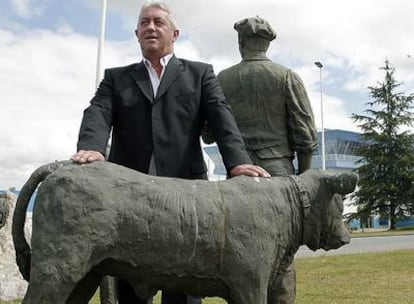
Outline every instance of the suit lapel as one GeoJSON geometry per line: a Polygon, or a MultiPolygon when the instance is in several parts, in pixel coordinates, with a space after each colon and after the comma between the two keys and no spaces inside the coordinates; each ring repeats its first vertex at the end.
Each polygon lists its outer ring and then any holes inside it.
{"type": "Polygon", "coordinates": [[[172,56],[166,68],[158,89],[157,94],[154,100],[155,104],[160,98],[168,89],[170,87],[180,74],[180,73],[183,69],[183,66],[181,62],[174,56],[172,56]]]}
{"type": "Polygon", "coordinates": [[[133,70],[131,75],[134,80],[145,96],[150,102],[153,102],[154,97],[153,96],[153,91],[151,82],[149,77],[148,72],[143,62],[139,63],[138,63],[135,70],[133,70]]]}

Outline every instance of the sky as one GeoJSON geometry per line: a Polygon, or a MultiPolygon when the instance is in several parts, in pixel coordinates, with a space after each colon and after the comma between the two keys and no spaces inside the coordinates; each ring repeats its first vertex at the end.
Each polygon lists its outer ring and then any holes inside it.
{"type": "MultiPolygon", "coordinates": [[[[414,92],[414,17],[414,1],[410,0],[224,0],[172,0],[167,2],[174,11],[180,31],[180,36],[175,46],[176,57],[212,63],[216,73],[240,61],[234,23],[248,17],[259,16],[267,20],[277,32],[277,38],[272,42],[268,52],[269,58],[294,70],[302,78],[311,101],[318,130],[322,127],[321,113],[323,108],[323,128],[360,131],[351,118],[352,113],[362,114],[370,100],[368,86],[375,86],[385,78],[381,68],[387,58],[396,71],[395,78],[402,84],[399,90],[407,94],[414,92]],[[321,71],[315,64],[316,60],[324,64],[321,71]]],[[[20,188],[36,168],[52,161],[68,159],[75,152],[78,133],[83,112],[95,92],[98,39],[100,31],[101,0],[1,0],[0,8],[0,189],[20,188]]],[[[130,0],[108,0],[105,37],[102,59],[103,69],[142,61],[141,53],[134,34],[139,10],[144,1],[130,0]]]]}

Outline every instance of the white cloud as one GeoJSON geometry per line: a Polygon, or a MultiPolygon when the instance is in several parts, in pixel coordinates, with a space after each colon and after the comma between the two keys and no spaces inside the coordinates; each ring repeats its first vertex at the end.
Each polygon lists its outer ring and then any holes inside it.
{"type": "MultiPolygon", "coordinates": [[[[320,61],[324,63],[324,128],[357,130],[350,118],[350,114],[363,108],[367,92],[367,86],[372,86],[383,79],[383,72],[379,69],[387,57],[396,69],[397,80],[405,83],[404,90],[409,93],[414,91],[414,41],[411,37],[414,30],[414,19],[410,16],[414,8],[414,2],[410,0],[358,0],[340,1],[316,0],[312,1],[298,0],[215,0],[205,1],[183,0],[167,1],[175,11],[181,33],[176,49],[177,56],[194,60],[199,60],[213,63],[216,73],[240,60],[237,43],[237,34],[233,29],[234,22],[246,17],[259,15],[270,22],[279,35],[268,52],[271,59],[294,69],[303,79],[313,106],[317,125],[320,129],[320,98],[319,71],[313,62],[320,61]]],[[[69,24],[62,22],[57,30],[23,29],[24,25],[8,16],[0,24],[0,94],[4,111],[0,111],[0,141],[2,145],[0,152],[0,189],[15,186],[19,188],[35,167],[57,159],[67,159],[75,151],[78,131],[82,112],[94,93],[97,39],[74,32],[69,24]],[[16,35],[11,29],[18,29],[16,35]]],[[[140,52],[136,40],[116,42],[110,41],[105,45],[103,66],[108,67],[129,64],[140,59],[140,52]]],[[[122,1],[110,1],[108,5],[109,18],[113,15],[120,16],[125,30],[130,31],[135,27],[141,1],[126,0],[122,1]]],[[[22,17],[29,18],[43,13],[48,0],[9,0],[16,13],[22,17]]],[[[100,10],[100,0],[82,0],[96,10],[100,10]]]]}
{"type": "MultiPolygon", "coordinates": [[[[8,31],[0,30],[0,65],[3,70],[0,74],[2,103],[6,110],[0,111],[0,140],[2,147],[0,154],[0,170],[1,174],[0,189],[6,189],[13,186],[19,188],[34,168],[55,160],[67,159],[75,152],[78,132],[83,110],[88,104],[94,92],[97,42],[95,38],[75,34],[66,27],[63,31],[33,30],[27,31],[23,34],[15,35],[8,31]]],[[[129,42],[112,44],[108,43],[105,48],[105,61],[107,66],[128,64],[135,59],[138,47],[129,42]]]]}
{"type": "Polygon", "coordinates": [[[93,65],[88,59],[94,58],[93,47],[93,40],[73,34],[63,35],[48,31],[32,30],[23,35],[16,36],[6,31],[0,31],[0,65],[2,69],[0,76],[2,83],[0,90],[2,100],[6,102],[7,111],[0,111],[0,120],[5,127],[0,128],[0,140],[3,144],[0,156],[0,172],[8,172],[13,171],[0,181],[0,188],[15,186],[21,186],[21,175],[31,170],[35,166],[60,158],[68,158],[75,148],[77,130],[82,107],[86,106],[88,95],[93,92],[93,81],[92,77],[93,65]]]}
{"type": "MultiPolygon", "coordinates": [[[[414,11],[414,2],[409,0],[369,0],[361,1],[357,0],[341,1],[319,0],[310,1],[298,0],[259,0],[255,1],[245,0],[236,1],[226,0],[197,1],[189,0],[171,0],[167,3],[173,8],[181,33],[180,41],[191,47],[191,56],[195,54],[197,59],[213,63],[217,72],[231,64],[240,61],[237,44],[237,34],[232,27],[234,23],[243,18],[259,15],[269,21],[277,32],[278,36],[269,49],[271,59],[299,71],[308,90],[318,91],[319,73],[313,62],[318,61],[323,62],[326,88],[341,91],[341,95],[335,97],[338,99],[348,92],[353,97],[360,95],[359,100],[348,100],[342,104],[349,109],[360,110],[366,101],[367,87],[374,85],[384,77],[380,69],[387,57],[397,70],[397,79],[404,82],[407,92],[414,91],[414,41],[411,37],[414,30],[414,20],[409,12],[414,11]]],[[[132,0],[111,3],[110,10],[122,14],[125,28],[129,30],[135,27],[138,11],[137,2],[132,0]]],[[[184,57],[187,55],[177,48],[177,55],[184,57]]]]}
{"type": "MultiPolygon", "coordinates": [[[[341,1],[319,0],[308,1],[300,0],[241,0],[237,1],[227,0],[195,1],[191,0],[169,0],[168,3],[174,11],[181,33],[180,41],[186,40],[191,46],[190,58],[195,53],[200,60],[214,63],[217,72],[224,68],[223,63],[235,63],[239,61],[237,42],[237,34],[233,28],[233,24],[243,18],[258,15],[268,20],[277,32],[278,37],[271,45],[269,52],[272,59],[295,69],[307,68],[315,72],[314,61],[323,61],[326,74],[331,69],[341,69],[349,74],[341,77],[342,83],[338,84],[342,89],[354,92],[366,90],[367,86],[375,84],[381,75],[378,69],[387,58],[395,65],[404,82],[413,83],[414,79],[414,41],[411,37],[414,30],[414,20],[409,12],[414,11],[414,2],[409,0],[397,0],[393,2],[386,0],[357,0],[341,1]]],[[[122,16],[123,25],[128,32],[135,27],[140,5],[144,3],[133,0],[113,1],[108,7],[108,11],[122,16]]],[[[84,0],[98,7],[98,0],[84,0]]],[[[178,55],[185,56],[183,52],[177,52],[178,55]]],[[[316,82],[319,77],[314,77],[316,82]]]]}
{"type": "Polygon", "coordinates": [[[21,17],[26,18],[30,18],[34,16],[41,15],[46,5],[48,0],[9,0],[11,6],[16,14],[21,17]]]}

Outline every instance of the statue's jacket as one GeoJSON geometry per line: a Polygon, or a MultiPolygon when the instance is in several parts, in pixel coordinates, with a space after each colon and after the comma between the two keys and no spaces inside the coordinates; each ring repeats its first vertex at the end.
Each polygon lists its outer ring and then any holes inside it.
{"type": "Polygon", "coordinates": [[[258,58],[251,58],[222,71],[218,76],[219,82],[230,105],[246,145],[248,151],[263,151],[272,154],[272,157],[293,157],[294,152],[312,152],[317,145],[317,138],[312,108],[303,83],[299,76],[293,71],[262,56],[258,58]]]}

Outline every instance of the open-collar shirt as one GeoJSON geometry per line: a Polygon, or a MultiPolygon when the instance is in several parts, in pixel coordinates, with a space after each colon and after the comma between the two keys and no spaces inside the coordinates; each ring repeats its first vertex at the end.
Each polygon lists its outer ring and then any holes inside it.
{"type": "MultiPolygon", "coordinates": [[[[148,59],[144,58],[143,60],[144,64],[148,71],[153,90],[154,98],[157,94],[157,92],[166,67],[173,54],[169,54],[159,59],[162,67],[162,71],[159,77],[157,73],[148,59]]],[[[154,156],[154,154],[152,154],[150,162],[149,170],[148,174],[153,175],[157,175],[157,171],[154,156]]]]}
{"type": "Polygon", "coordinates": [[[153,67],[151,63],[148,59],[144,58],[143,61],[148,71],[153,90],[154,98],[157,94],[158,88],[165,71],[165,69],[169,61],[173,55],[174,54],[168,54],[163,57],[160,58],[160,63],[162,67],[161,75],[159,77],[156,71],[153,67]]]}

